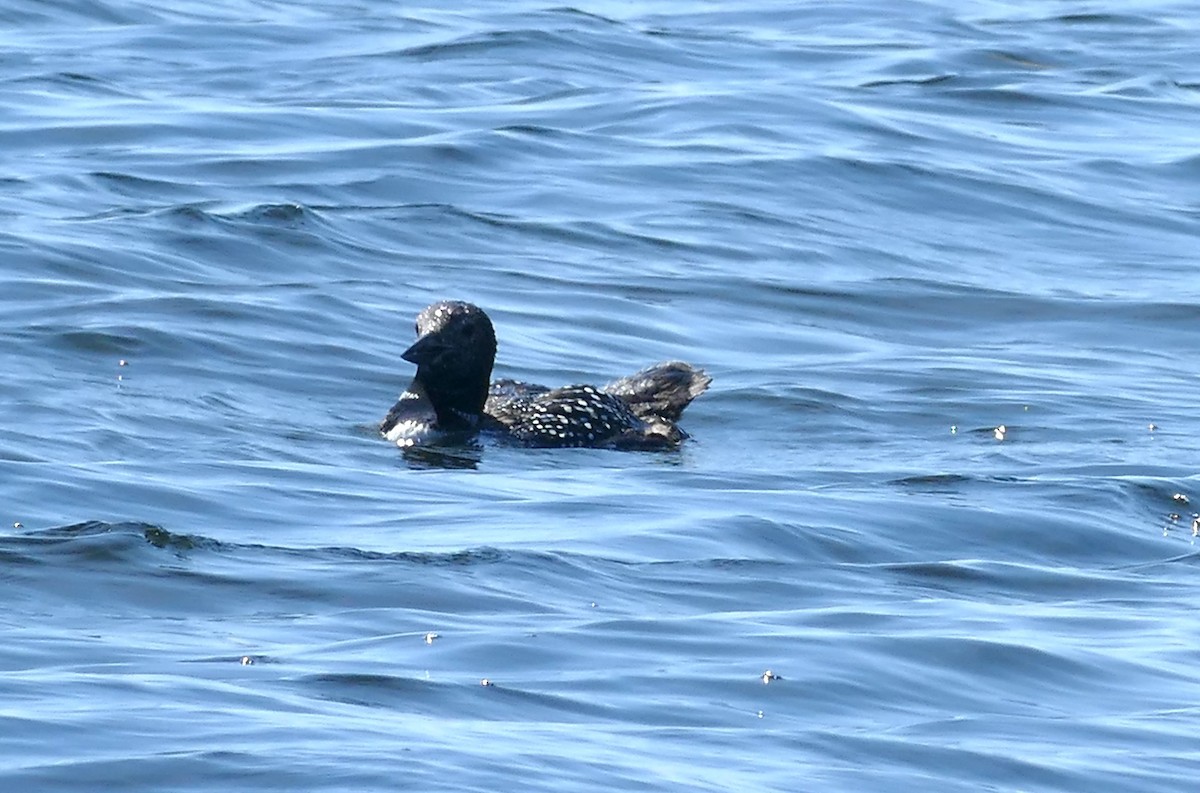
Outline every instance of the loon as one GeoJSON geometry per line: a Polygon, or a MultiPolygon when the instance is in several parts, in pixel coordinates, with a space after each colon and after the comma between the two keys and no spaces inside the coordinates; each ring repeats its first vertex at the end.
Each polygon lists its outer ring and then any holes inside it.
{"type": "Polygon", "coordinates": [[[442,301],[426,307],[416,318],[417,340],[400,357],[418,367],[413,380],[380,424],[381,435],[403,447],[486,432],[532,447],[584,447],[630,449],[659,449],[676,447],[688,435],[675,424],[689,403],[706,390],[712,379],[704,372],[680,361],[663,362],[602,386],[574,385],[553,389],[512,380],[490,381],[497,345],[494,329],[486,313],[475,305],[459,301],[442,301]]]}

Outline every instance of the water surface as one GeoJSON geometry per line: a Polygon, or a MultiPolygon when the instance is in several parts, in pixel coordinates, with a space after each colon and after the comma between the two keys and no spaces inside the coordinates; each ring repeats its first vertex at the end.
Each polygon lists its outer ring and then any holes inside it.
{"type": "Polygon", "coordinates": [[[1200,172],[1200,24],[1190,4],[868,2],[553,6],[478,2],[452,10],[359,3],[17,2],[0,11],[0,324],[0,504],[0,788],[18,790],[440,790],[1180,791],[1197,771],[1195,465],[1197,176],[1200,172]],[[517,449],[489,443],[402,453],[373,430],[412,372],[401,359],[417,310],[441,298],[470,299],[490,312],[501,341],[496,375],[552,384],[603,381],[673,357],[706,367],[715,384],[685,415],[692,441],[676,453],[517,449]]]}

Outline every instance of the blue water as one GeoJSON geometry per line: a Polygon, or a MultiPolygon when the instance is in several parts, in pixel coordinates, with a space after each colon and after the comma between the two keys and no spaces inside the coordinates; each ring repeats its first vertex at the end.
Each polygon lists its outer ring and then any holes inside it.
{"type": "Polygon", "coordinates": [[[9,1],[0,12],[0,350],[0,790],[641,791],[1186,791],[1200,767],[1197,487],[1200,178],[1200,15],[1193,3],[965,2],[542,4],[479,2],[421,9],[390,3],[9,1]],[[501,342],[496,375],[543,383],[600,382],[673,357],[705,367],[715,383],[684,415],[689,443],[675,453],[519,449],[490,443],[402,452],[374,429],[413,371],[400,357],[420,308],[441,298],[470,299],[490,312],[501,342]]]}

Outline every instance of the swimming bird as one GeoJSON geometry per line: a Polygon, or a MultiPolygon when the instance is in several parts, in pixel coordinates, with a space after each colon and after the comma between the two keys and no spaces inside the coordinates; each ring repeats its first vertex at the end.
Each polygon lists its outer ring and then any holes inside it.
{"type": "Polygon", "coordinates": [[[494,328],[486,313],[475,305],[460,301],[442,301],[426,307],[416,318],[417,340],[400,357],[418,367],[414,379],[379,425],[385,438],[406,447],[443,439],[490,433],[528,446],[545,447],[672,448],[688,436],[676,423],[689,403],[706,390],[712,379],[703,371],[680,361],[663,362],[602,386],[572,385],[554,389],[512,380],[490,381],[497,348],[494,328]]]}

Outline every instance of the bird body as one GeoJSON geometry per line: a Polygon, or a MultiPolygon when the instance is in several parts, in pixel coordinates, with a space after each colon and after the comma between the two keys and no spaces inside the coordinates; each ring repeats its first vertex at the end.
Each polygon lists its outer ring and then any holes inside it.
{"type": "Polygon", "coordinates": [[[706,373],[678,360],[656,365],[603,386],[573,385],[554,389],[508,379],[489,384],[497,346],[491,320],[475,305],[458,301],[445,301],[429,306],[416,317],[417,340],[401,357],[417,366],[416,376],[379,426],[384,436],[402,446],[412,446],[447,437],[488,432],[525,445],[547,447],[671,448],[688,436],[675,424],[685,407],[712,382],[706,373]]]}

